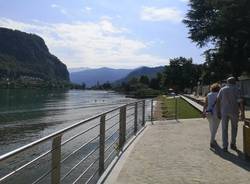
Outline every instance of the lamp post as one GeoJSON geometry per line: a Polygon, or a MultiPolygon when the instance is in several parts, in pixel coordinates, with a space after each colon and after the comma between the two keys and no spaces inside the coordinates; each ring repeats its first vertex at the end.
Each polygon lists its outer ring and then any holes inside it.
{"type": "Polygon", "coordinates": [[[199,97],[199,93],[200,81],[198,81],[197,84],[197,94],[196,92],[197,95],[195,96],[199,97]]]}
{"type": "MultiPolygon", "coordinates": [[[[201,95],[203,94],[203,77],[200,77],[199,80],[199,89],[200,87],[199,93],[201,92],[201,95]]],[[[199,94],[199,95],[200,95],[200,94],[199,94]]]]}
{"type": "Polygon", "coordinates": [[[214,82],[214,78],[215,72],[211,72],[211,76],[209,84],[211,85],[211,83],[214,82]],[[211,81],[212,81],[213,82],[211,82],[211,81]]]}

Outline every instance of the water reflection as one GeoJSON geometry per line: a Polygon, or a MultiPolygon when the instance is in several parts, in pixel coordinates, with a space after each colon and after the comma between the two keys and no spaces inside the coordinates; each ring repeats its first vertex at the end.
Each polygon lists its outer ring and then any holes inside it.
{"type": "Polygon", "coordinates": [[[24,90],[10,89],[8,90],[0,90],[0,155],[19,147],[67,126],[71,125],[71,124],[108,109],[116,106],[120,103],[124,103],[131,100],[124,97],[125,96],[113,93],[101,91],[91,91],[69,90],[52,90],[30,89],[24,90]],[[105,106],[108,104],[112,104],[114,105],[105,106]]]}

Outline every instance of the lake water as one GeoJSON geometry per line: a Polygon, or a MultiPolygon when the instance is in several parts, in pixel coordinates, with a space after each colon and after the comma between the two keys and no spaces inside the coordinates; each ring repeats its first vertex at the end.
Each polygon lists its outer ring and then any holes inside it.
{"type": "Polygon", "coordinates": [[[9,90],[0,90],[0,155],[8,152],[26,144],[43,137],[58,130],[68,126],[79,121],[117,106],[126,103],[133,101],[133,99],[125,98],[125,96],[112,92],[103,91],[75,90],[34,90],[36,89],[28,90],[13,89],[9,90]]]}

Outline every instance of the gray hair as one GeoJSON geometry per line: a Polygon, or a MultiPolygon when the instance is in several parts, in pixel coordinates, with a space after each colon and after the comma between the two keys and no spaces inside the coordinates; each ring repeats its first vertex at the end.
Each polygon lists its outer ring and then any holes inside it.
{"type": "Polygon", "coordinates": [[[231,77],[227,78],[227,84],[236,84],[236,79],[234,77],[231,77]]]}

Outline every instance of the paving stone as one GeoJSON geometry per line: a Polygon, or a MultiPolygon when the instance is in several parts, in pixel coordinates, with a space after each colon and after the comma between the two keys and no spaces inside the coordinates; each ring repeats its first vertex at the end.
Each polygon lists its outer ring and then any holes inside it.
{"type": "MultiPolygon", "coordinates": [[[[236,152],[229,149],[229,153],[223,153],[219,146],[216,152],[209,150],[209,131],[207,119],[187,119],[189,120],[169,121],[164,121],[156,122],[152,125],[149,125],[141,137],[136,142],[132,149],[128,154],[126,159],[122,165],[119,170],[114,169],[106,181],[109,184],[159,184],[211,184],[245,184],[250,183],[250,163],[245,161],[242,152],[242,122],[239,123],[239,130],[238,132],[237,145],[240,151],[236,152]]],[[[221,126],[218,130],[217,141],[220,147],[221,143],[221,126]]],[[[230,130],[229,132],[229,139],[230,137],[230,130]]]]}

